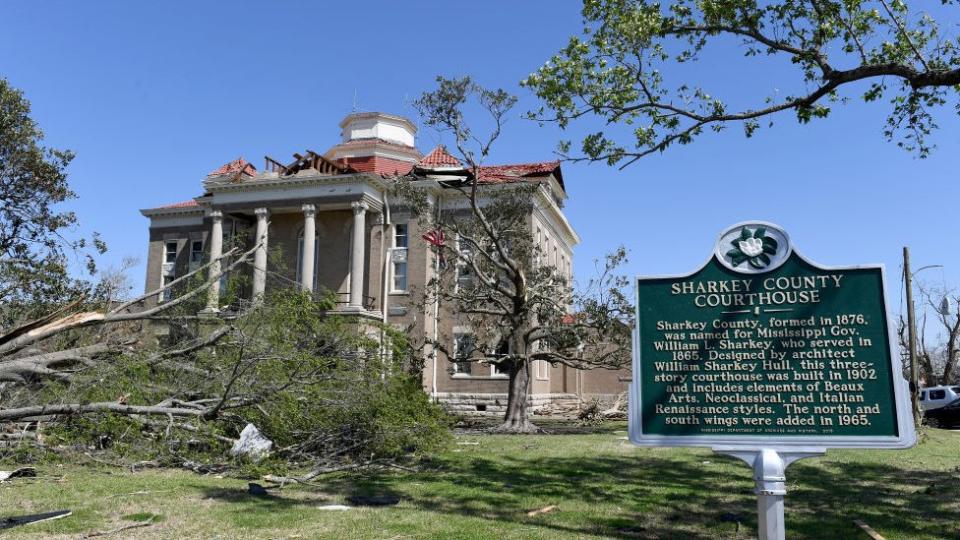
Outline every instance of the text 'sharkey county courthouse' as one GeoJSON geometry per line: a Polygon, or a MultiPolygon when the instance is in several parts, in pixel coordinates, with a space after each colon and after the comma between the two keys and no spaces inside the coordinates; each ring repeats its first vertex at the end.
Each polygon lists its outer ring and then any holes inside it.
{"type": "MultiPolygon", "coordinates": [[[[451,336],[450,351],[457,350],[456,340],[472,340],[481,329],[471,328],[442,306],[437,317],[431,310],[419,311],[409,293],[412,287],[423,289],[436,273],[435,257],[410,211],[399,201],[389,200],[390,185],[401,177],[427,180],[464,167],[441,146],[423,156],[415,145],[416,126],[403,117],[373,112],[352,113],[341,122],[342,140],[322,155],[309,150],[287,165],[268,158],[263,171],[241,158],[210,173],[202,183],[203,195],[188,201],[141,211],[151,221],[146,290],[155,290],[220,254],[233,238],[244,232],[252,249],[256,238],[265,235],[271,252],[280,252],[284,261],[263,262],[271,279],[253,269],[259,264],[238,266],[233,272],[251,272],[243,295],[251,299],[269,287],[296,284],[311,290],[331,290],[338,295],[337,313],[381,321],[428,337],[451,336]]],[[[558,204],[567,198],[558,161],[482,167],[479,175],[481,183],[538,183],[530,222],[531,232],[552,266],[572,277],[572,248],[580,240],[558,204]]],[[[424,366],[424,390],[459,411],[501,413],[506,404],[507,379],[490,364],[455,363],[440,352],[424,366]]],[[[579,397],[609,399],[626,390],[628,372],[603,370],[583,371],[536,361],[530,391],[534,405],[579,397]]],[[[431,196],[441,211],[464,207],[460,194],[434,181],[431,196]]],[[[207,311],[221,310],[213,294],[207,311]]]]}

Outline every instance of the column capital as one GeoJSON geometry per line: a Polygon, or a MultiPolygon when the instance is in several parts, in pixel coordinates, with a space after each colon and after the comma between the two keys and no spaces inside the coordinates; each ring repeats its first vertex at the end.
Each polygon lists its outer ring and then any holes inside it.
{"type": "Polygon", "coordinates": [[[269,211],[266,207],[262,207],[260,208],[256,208],[254,211],[255,216],[259,219],[264,219],[269,215],[269,211]]]}
{"type": "Polygon", "coordinates": [[[359,214],[364,213],[369,209],[369,205],[364,201],[358,201],[350,203],[355,214],[359,214]]]}
{"type": "Polygon", "coordinates": [[[218,221],[222,221],[223,215],[222,211],[218,210],[211,210],[210,215],[211,219],[216,222],[218,221]]]}
{"type": "Polygon", "coordinates": [[[302,210],[305,216],[306,217],[311,218],[315,216],[316,210],[315,205],[311,204],[302,204],[302,210]]]}

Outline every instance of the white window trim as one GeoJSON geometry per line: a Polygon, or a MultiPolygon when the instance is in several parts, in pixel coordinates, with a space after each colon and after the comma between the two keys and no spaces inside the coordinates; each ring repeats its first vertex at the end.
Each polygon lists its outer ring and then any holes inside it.
{"type": "Polygon", "coordinates": [[[536,371],[536,380],[550,380],[550,376],[551,366],[547,361],[543,360],[537,360],[538,363],[536,371]]]}
{"type": "Polygon", "coordinates": [[[161,272],[160,279],[160,284],[161,292],[157,296],[157,303],[164,303],[170,301],[172,298],[172,290],[165,285],[167,280],[165,275],[161,272]]]}
{"type": "Polygon", "coordinates": [[[496,365],[491,363],[490,366],[490,378],[495,379],[508,379],[509,375],[505,373],[498,373],[496,369],[497,367],[496,365]]]}
{"type": "Polygon", "coordinates": [[[162,289],[157,298],[158,303],[163,303],[172,300],[172,290],[165,284],[176,279],[176,263],[180,253],[180,239],[174,238],[166,238],[163,242],[163,248],[160,267],[160,288],[162,289]],[[173,252],[172,250],[173,260],[168,262],[168,257],[171,253],[169,249],[170,245],[174,246],[173,252]]]}
{"type": "Polygon", "coordinates": [[[180,244],[179,240],[164,240],[163,257],[163,263],[167,264],[170,263],[175,263],[179,255],[180,249],[180,244]],[[168,248],[169,248],[170,244],[174,246],[173,255],[173,260],[168,262],[167,257],[171,254],[168,248]]]}
{"type": "Polygon", "coordinates": [[[391,263],[390,266],[390,274],[389,278],[390,290],[389,294],[400,295],[404,295],[409,294],[410,279],[409,272],[409,237],[410,231],[408,223],[395,223],[392,229],[392,244],[390,256],[391,263]],[[406,288],[400,289],[396,288],[396,268],[397,264],[404,264],[406,271],[405,277],[406,281],[406,288]],[[397,247],[397,232],[396,227],[400,225],[406,226],[407,247],[397,247]],[[406,256],[404,261],[400,263],[395,260],[396,254],[402,252],[406,256]]]}
{"type": "Polygon", "coordinates": [[[188,263],[190,271],[196,270],[200,266],[202,265],[205,251],[205,244],[203,240],[198,238],[190,238],[188,240],[189,256],[188,263]],[[193,261],[193,256],[196,252],[193,248],[195,243],[199,243],[200,247],[199,252],[200,256],[198,261],[193,261]]]}
{"type": "MultiPolygon", "coordinates": [[[[460,291],[461,277],[460,272],[461,268],[467,268],[473,277],[467,276],[467,279],[476,279],[476,277],[473,273],[473,268],[471,267],[469,262],[464,262],[461,258],[461,247],[459,235],[458,234],[455,243],[457,257],[454,274],[454,294],[460,291]]],[[[467,248],[467,253],[472,256],[472,251],[467,248]]]]}

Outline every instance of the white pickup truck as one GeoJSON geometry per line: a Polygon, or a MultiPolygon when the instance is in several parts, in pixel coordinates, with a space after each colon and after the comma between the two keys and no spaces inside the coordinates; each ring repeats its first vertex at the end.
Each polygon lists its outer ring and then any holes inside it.
{"type": "Polygon", "coordinates": [[[960,386],[935,386],[920,389],[919,398],[921,409],[925,411],[940,408],[960,398],[960,386]]]}

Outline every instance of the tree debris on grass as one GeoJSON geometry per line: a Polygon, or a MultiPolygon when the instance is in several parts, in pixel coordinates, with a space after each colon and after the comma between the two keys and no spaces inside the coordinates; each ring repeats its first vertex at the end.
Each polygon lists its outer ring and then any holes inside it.
{"type": "Polygon", "coordinates": [[[32,478],[37,476],[36,469],[33,467],[23,467],[10,471],[0,471],[0,483],[10,479],[31,477],[32,478]]]}
{"type": "Polygon", "coordinates": [[[122,526],[117,528],[105,531],[96,531],[86,534],[81,538],[85,539],[106,536],[129,530],[139,528],[150,526],[154,524],[154,520],[150,520],[122,526]]]}
{"type": "Polygon", "coordinates": [[[556,505],[549,505],[542,508],[529,511],[526,513],[527,517],[534,517],[538,515],[547,513],[559,510],[559,507],[556,505]]]}
{"type": "Polygon", "coordinates": [[[59,510],[45,513],[11,517],[0,519],[0,530],[6,529],[18,526],[60,519],[72,515],[72,510],[59,510]]]}
{"type": "Polygon", "coordinates": [[[873,540],[886,540],[883,536],[878,533],[867,524],[863,521],[859,519],[856,519],[852,521],[861,529],[873,540]]]}

